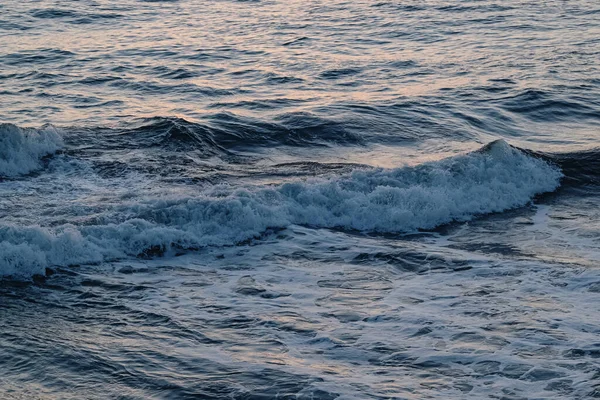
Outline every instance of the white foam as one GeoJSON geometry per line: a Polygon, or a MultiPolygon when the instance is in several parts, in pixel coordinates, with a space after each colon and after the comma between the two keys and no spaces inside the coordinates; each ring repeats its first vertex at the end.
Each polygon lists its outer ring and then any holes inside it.
{"type": "Polygon", "coordinates": [[[63,144],[62,138],[55,128],[48,126],[41,129],[30,129],[20,128],[11,124],[0,124],[0,177],[13,177],[31,172],[41,167],[41,158],[45,156],[53,153],[62,148],[63,144]]]}
{"type": "Polygon", "coordinates": [[[477,215],[505,210],[527,204],[536,194],[555,190],[559,184],[562,172],[540,159],[533,158],[503,142],[496,142],[480,151],[417,166],[391,169],[361,170],[345,175],[270,186],[235,188],[221,185],[210,188],[195,197],[163,199],[147,198],[128,204],[122,204],[102,217],[96,225],[66,225],[54,228],[12,226],[0,228],[0,241],[7,256],[0,257],[0,274],[18,275],[20,271],[41,270],[44,266],[77,264],[138,255],[154,245],[166,249],[177,247],[190,249],[211,246],[231,245],[259,236],[270,228],[283,228],[293,224],[382,232],[409,232],[421,229],[428,229],[453,221],[465,221],[477,215]]]}

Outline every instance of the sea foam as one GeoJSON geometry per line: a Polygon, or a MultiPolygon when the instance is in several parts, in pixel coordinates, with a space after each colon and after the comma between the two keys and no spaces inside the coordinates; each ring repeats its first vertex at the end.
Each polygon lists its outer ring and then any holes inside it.
{"type": "Polygon", "coordinates": [[[454,221],[466,221],[478,215],[501,211],[525,205],[537,194],[556,190],[563,175],[559,169],[541,159],[530,156],[502,141],[496,141],[475,152],[415,166],[392,169],[357,170],[349,174],[269,186],[233,187],[222,185],[210,187],[193,197],[161,199],[143,198],[117,207],[92,224],[72,224],[55,227],[0,226],[0,275],[24,276],[43,272],[44,267],[98,262],[165,251],[173,248],[195,249],[207,246],[234,245],[261,235],[271,228],[284,228],[293,224],[324,228],[337,228],[370,232],[409,232],[431,228],[454,221]]]}
{"type": "Polygon", "coordinates": [[[0,124],[0,177],[13,177],[29,173],[41,167],[41,159],[45,156],[53,153],[62,148],[63,141],[60,135],[55,128],[49,126],[39,129],[25,128],[21,128],[11,124],[0,124]]]}

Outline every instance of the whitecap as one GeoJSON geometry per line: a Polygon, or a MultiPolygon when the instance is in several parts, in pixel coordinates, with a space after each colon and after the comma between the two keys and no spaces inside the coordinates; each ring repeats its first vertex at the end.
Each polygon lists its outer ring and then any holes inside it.
{"type": "Polygon", "coordinates": [[[0,177],[14,177],[26,174],[38,169],[42,167],[41,160],[43,157],[54,153],[63,147],[63,142],[62,138],[56,129],[50,126],[39,129],[25,128],[21,128],[11,124],[0,124],[0,177]]]}

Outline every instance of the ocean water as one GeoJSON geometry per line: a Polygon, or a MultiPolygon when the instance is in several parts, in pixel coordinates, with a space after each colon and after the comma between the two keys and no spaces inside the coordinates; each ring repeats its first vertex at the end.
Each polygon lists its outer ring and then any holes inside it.
{"type": "Polygon", "coordinates": [[[0,5],[0,399],[600,399],[600,2],[589,0],[342,1],[51,0],[3,1],[0,5]]]}

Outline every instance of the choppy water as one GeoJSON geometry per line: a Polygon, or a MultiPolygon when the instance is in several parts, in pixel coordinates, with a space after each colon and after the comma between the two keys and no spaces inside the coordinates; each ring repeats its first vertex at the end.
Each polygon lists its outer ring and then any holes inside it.
{"type": "Polygon", "coordinates": [[[8,0],[0,5],[0,399],[186,399],[190,398],[409,399],[583,399],[600,397],[600,150],[596,149],[600,131],[600,6],[594,1],[303,1],[20,1],[8,0]]]}

